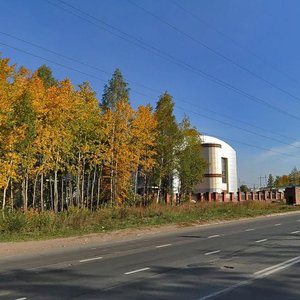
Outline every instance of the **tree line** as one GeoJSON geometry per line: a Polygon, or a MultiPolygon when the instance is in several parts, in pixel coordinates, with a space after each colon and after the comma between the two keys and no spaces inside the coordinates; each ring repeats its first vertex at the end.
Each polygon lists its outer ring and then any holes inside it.
{"type": "Polygon", "coordinates": [[[104,87],[104,91],[100,101],[88,82],[84,82],[75,88],[69,79],[59,80],[54,79],[51,69],[44,65],[33,72],[23,66],[19,68],[5,58],[0,58],[0,173],[1,205],[2,209],[21,209],[25,211],[32,207],[41,211],[48,210],[61,211],[71,206],[86,207],[94,209],[104,206],[147,204],[151,202],[163,202],[168,194],[173,195],[174,187],[174,178],[179,178],[179,198],[184,199],[192,192],[194,184],[200,181],[206,165],[201,153],[201,134],[191,125],[187,116],[178,124],[174,115],[174,103],[171,95],[166,92],[160,96],[154,109],[149,105],[141,105],[135,111],[130,104],[129,94],[130,90],[120,70],[116,69],[110,80],[104,87]]]}
{"type": "Polygon", "coordinates": [[[272,174],[269,174],[267,183],[267,187],[270,188],[277,188],[289,186],[294,185],[300,185],[300,171],[295,167],[294,167],[289,174],[286,174],[279,176],[274,177],[272,174]]]}

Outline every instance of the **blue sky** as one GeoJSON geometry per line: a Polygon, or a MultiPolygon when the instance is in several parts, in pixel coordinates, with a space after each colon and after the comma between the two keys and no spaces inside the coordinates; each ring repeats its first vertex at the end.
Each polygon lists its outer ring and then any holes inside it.
{"type": "Polygon", "coordinates": [[[193,125],[201,132],[221,138],[233,146],[237,150],[239,182],[243,184],[259,186],[259,177],[270,174],[279,175],[290,172],[295,165],[299,169],[300,147],[300,59],[299,20],[300,2],[289,0],[254,0],[250,1],[234,0],[66,0],[14,0],[6,1],[2,0],[0,14],[0,51],[3,57],[9,57],[12,62],[34,70],[44,63],[51,67],[56,78],[61,79],[69,77],[76,86],[84,81],[89,81],[101,99],[104,84],[109,80],[115,68],[120,68],[131,89],[130,100],[133,107],[149,103],[154,106],[160,94],[167,90],[174,98],[176,116],[179,122],[185,114],[189,116],[193,125]],[[43,48],[38,48],[17,39],[12,36],[37,45],[43,48]],[[55,55],[51,50],[63,56],[55,55]]]}

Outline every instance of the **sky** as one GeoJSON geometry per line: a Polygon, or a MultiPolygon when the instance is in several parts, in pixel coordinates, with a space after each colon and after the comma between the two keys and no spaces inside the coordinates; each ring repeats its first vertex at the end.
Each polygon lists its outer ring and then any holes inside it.
{"type": "Polygon", "coordinates": [[[90,0],[0,0],[0,55],[4,58],[10,58],[10,62],[34,70],[43,64],[49,65],[57,79],[69,78],[75,86],[88,80],[101,100],[104,84],[108,82],[116,68],[120,69],[130,88],[130,102],[134,108],[150,103],[154,108],[160,95],[166,91],[172,95],[175,106],[174,112],[178,122],[186,115],[201,133],[217,137],[231,145],[237,151],[237,159],[239,184],[246,184],[251,187],[266,183],[264,176],[288,174],[295,167],[300,168],[300,109],[300,41],[299,36],[300,20],[299,16],[300,2],[295,0],[90,0]]]}

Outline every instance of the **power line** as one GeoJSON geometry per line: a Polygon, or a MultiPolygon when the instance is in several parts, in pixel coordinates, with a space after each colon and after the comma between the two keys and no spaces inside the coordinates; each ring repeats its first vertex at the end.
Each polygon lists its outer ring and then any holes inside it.
{"type": "MultiPolygon", "coordinates": [[[[164,59],[165,59],[174,64],[183,67],[199,76],[227,89],[231,90],[238,94],[243,96],[248,99],[252,101],[260,104],[269,108],[270,109],[297,120],[300,121],[300,117],[290,113],[276,106],[271,104],[263,99],[255,96],[222,80],[199,69],[157,48],[152,46],[141,40],[136,38],[120,29],[107,23],[100,19],[95,17],[84,11],[76,7],[61,0],[56,0],[58,1],[66,6],[71,8],[108,27],[127,37],[121,36],[110,30],[101,26],[99,27],[104,30],[105,30],[115,36],[135,45],[164,59]]],[[[75,13],[48,0],[46,1],[51,4],[92,24],[98,26],[100,25],[75,13]]]]}
{"type": "MultiPolygon", "coordinates": [[[[70,70],[84,75],[87,76],[95,78],[102,81],[106,81],[105,80],[96,76],[65,65],[60,63],[44,57],[24,50],[17,47],[13,46],[0,42],[0,45],[2,45],[34,57],[40,59],[44,60],[50,63],[70,70]]],[[[245,131],[252,134],[258,135],[258,134],[238,126],[236,126],[227,122],[221,121],[215,118],[213,118],[209,117],[197,112],[193,111],[188,111],[203,117],[235,128],[239,130],[245,131]]],[[[235,141],[234,142],[246,145],[247,146],[252,147],[263,150],[268,151],[287,156],[296,157],[294,156],[289,154],[262,147],[256,146],[246,143],[228,138],[224,139],[235,141]]],[[[299,148],[291,144],[288,144],[280,141],[276,139],[273,139],[267,136],[259,134],[261,137],[273,140],[287,145],[292,147],[299,148]]],[[[144,96],[150,97],[150,96],[143,93],[137,92],[139,91],[133,91],[136,93],[141,94],[144,96]]],[[[177,108],[187,111],[185,108],[181,108],[180,106],[177,106],[177,108]]]]}
{"type": "MultiPolygon", "coordinates": [[[[299,156],[297,156],[283,152],[278,151],[271,149],[251,144],[237,140],[233,139],[218,135],[214,135],[214,137],[224,140],[228,140],[236,143],[245,145],[249,147],[270,152],[281,155],[285,156],[290,157],[298,158],[299,160],[299,156]]],[[[202,134],[206,135],[210,135],[210,134],[206,132],[202,132],[202,134]]]]}
{"type": "MultiPolygon", "coordinates": [[[[35,47],[42,50],[47,52],[58,56],[73,62],[75,62],[83,66],[85,66],[100,72],[110,75],[112,75],[112,73],[105,70],[94,65],[89,64],[85,62],[83,62],[75,58],[70,57],[65,55],[49,49],[39,45],[31,42],[22,38],[20,38],[8,33],[0,31],[0,34],[7,36],[18,41],[20,41],[27,44],[35,47]]],[[[157,90],[155,90],[140,83],[133,81],[129,81],[132,83],[144,88],[152,91],[157,92],[157,90]]]]}
{"type": "Polygon", "coordinates": [[[299,80],[287,73],[283,71],[279,68],[255,53],[248,48],[244,46],[239,42],[235,39],[230,36],[208,22],[202,19],[197,15],[180,4],[175,0],[170,1],[187,14],[191,16],[196,20],[199,22],[225,38],[230,41],[238,47],[244,50],[270,68],[283,75],[289,79],[299,84],[299,80]]]}
{"type": "Polygon", "coordinates": [[[127,1],[147,14],[151,16],[156,19],[163,24],[164,24],[178,33],[182,35],[203,47],[208,50],[215,55],[221,58],[235,66],[240,69],[246,72],[255,78],[256,78],[262,81],[272,87],[284,93],[292,98],[297,101],[300,102],[300,98],[294,95],[288,91],[280,87],[275,84],[264,78],[247,68],[243,66],[227,56],[223,54],[219,51],[214,49],[198,39],[189,34],[172,24],[168,22],[164,19],[148,10],[139,4],[131,0],[127,0],[127,1]]]}
{"type": "Polygon", "coordinates": [[[251,134],[257,136],[277,142],[282,144],[287,145],[294,148],[300,149],[300,147],[292,144],[287,143],[282,141],[257,132],[252,131],[248,129],[243,128],[239,126],[234,125],[228,122],[222,121],[212,117],[207,116],[203,114],[199,113],[195,111],[187,110],[177,105],[178,106],[176,107],[181,109],[205,118],[211,120],[212,120],[221,124],[232,127],[251,134]]]}
{"type": "MultiPolygon", "coordinates": [[[[107,82],[107,80],[89,73],[87,73],[77,69],[63,64],[44,57],[27,51],[14,46],[12,46],[2,42],[0,42],[0,45],[2,45],[4,46],[15,50],[26,54],[36,58],[41,59],[55,65],[62,67],[89,77],[105,82],[107,82]]],[[[149,97],[149,95],[147,95],[138,91],[135,90],[134,92],[143,96],[149,97]]]]}
{"type": "MultiPolygon", "coordinates": [[[[45,47],[21,38],[17,37],[14,35],[0,31],[0,34],[7,36],[15,40],[20,41],[34,47],[63,58],[90,68],[102,72],[106,74],[112,75],[111,73],[103,69],[71,57],[57,52],[49,49],[45,47]]],[[[185,100],[177,98],[177,101],[183,102],[197,107],[206,111],[223,117],[232,119],[232,117],[230,116],[223,115],[205,107],[200,106],[185,100]]],[[[235,119],[236,121],[247,125],[260,130],[264,131],[268,131],[273,134],[289,139],[294,140],[294,138],[286,136],[270,130],[256,126],[247,122],[235,119]]],[[[130,80],[130,82],[147,89],[155,92],[159,94],[161,92],[138,82],[130,80]]],[[[15,47],[15,50],[21,51],[27,54],[31,55],[33,54],[25,51],[25,50],[15,47]]],[[[133,92],[147,97],[151,97],[151,96],[132,90],[133,92]]],[[[85,74],[91,77],[95,77],[92,75],[87,73],[85,74]]],[[[63,67],[70,69],[69,67],[65,66],[63,67]]],[[[40,57],[40,58],[44,59],[46,58],[40,57]]],[[[98,79],[103,81],[103,79],[98,79]]],[[[6,44],[6,46],[10,46],[6,44]]]]}

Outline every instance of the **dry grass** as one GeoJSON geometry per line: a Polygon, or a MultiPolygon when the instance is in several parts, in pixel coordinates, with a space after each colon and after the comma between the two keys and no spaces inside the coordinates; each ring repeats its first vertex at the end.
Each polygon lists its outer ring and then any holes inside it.
{"type": "Polygon", "coordinates": [[[84,208],[71,208],[67,211],[56,214],[50,211],[42,213],[34,210],[30,210],[26,213],[18,212],[8,212],[0,214],[0,241],[44,239],[54,237],[70,236],[96,232],[103,232],[125,228],[135,228],[166,224],[181,224],[188,225],[194,223],[203,223],[215,220],[228,220],[297,210],[300,210],[300,207],[269,203],[248,201],[240,203],[207,203],[187,204],[179,206],[159,205],[154,205],[147,207],[123,207],[99,209],[99,210],[92,212],[84,208]]]}

